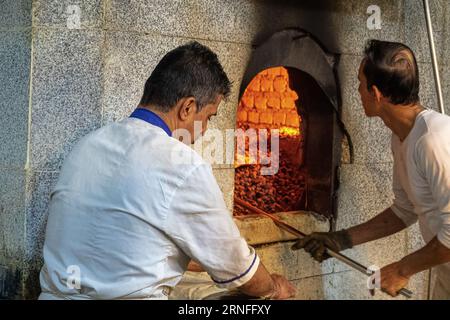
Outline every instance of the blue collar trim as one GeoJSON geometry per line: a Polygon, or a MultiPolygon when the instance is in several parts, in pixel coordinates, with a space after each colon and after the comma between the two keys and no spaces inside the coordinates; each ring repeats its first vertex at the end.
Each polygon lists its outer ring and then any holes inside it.
{"type": "Polygon", "coordinates": [[[159,127],[165,131],[169,136],[172,136],[172,132],[168,126],[161,117],[160,117],[155,113],[147,109],[142,108],[138,108],[134,110],[134,111],[130,116],[130,117],[135,118],[137,118],[159,127]]]}

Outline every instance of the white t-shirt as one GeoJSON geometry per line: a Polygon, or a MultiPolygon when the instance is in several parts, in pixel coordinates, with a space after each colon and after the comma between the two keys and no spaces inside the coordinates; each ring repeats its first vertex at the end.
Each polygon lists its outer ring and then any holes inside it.
{"type": "Polygon", "coordinates": [[[212,173],[212,169],[194,150],[166,134],[164,130],[140,119],[130,118],[110,124],[88,135],[80,141],[66,159],[51,197],[44,249],[44,264],[40,277],[42,293],[40,298],[99,299],[166,299],[169,291],[178,283],[191,258],[200,263],[219,286],[230,288],[241,286],[253,276],[259,264],[259,259],[253,248],[249,247],[241,235],[224,203],[223,196],[212,173]]]}
{"type": "MultiPolygon", "coordinates": [[[[441,114],[431,110],[425,110],[417,115],[413,128],[403,142],[393,133],[392,140],[392,149],[394,160],[393,189],[394,195],[394,202],[391,208],[398,217],[408,226],[414,223],[418,220],[423,238],[427,243],[436,236],[443,245],[450,248],[450,117],[441,114]]],[[[447,270],[450,287],[450,263],[444,266],[447,270]]]]}

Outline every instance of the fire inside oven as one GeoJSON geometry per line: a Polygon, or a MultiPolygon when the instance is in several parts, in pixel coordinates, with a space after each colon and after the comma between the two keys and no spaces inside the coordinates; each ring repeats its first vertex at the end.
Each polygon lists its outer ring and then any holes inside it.
{"type": "MultiPolygon", "coordinates": [[[[246,133],[244,143],[238,151],[239,143],[236,144],[235,161],[235,183],[234,196],[251,204],[269,213],[296,211],[305,209],[306,192],[306,168],[303,163],[305,132],[302,128],[304,121],[297,110],[301,107],[299,101],[299,93],[292,88],[288,69],[283,67],[273,67],[259,72],[250,82],[243,94],[238,107],[236,128],[246,133]],[[278,145],[271,144],[273,132],[277,132],[278,140],[278,145]],[[274,168],[265,172],[261,169],[270,166],[274,168]],[[265,159],[270,159],[273,163],[269,161],[264,162],[265,159]],[[267,144],[267,148],[260,147],[267,144]],[[252,153],[252,149],[258,151],[252,153]]],[[[235,203],[234,210],[234,215],[238,216],[252,214],[246,209],[235,203]]]]}

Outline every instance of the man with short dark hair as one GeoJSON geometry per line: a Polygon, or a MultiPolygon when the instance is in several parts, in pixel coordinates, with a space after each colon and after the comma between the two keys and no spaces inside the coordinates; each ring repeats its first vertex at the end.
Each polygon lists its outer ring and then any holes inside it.
{"type": "Polygon", "coordinates": [[[268,273],[255,252],[241,236],[228,211],[210,166],[188,145],[204,133],[208,120],[216,114],[220,103],[230,92],[230,83],[215,54],[208,48],[195,41],[168,52],[155,68],[145,85],[144,93],[138,108],[128,118],[101,128],[83,138],[66,158],[57,183],[51,195],[44,250],[44,264],[40,277],[42,291],[40,299],[166,299],[172,289],[178,282],[192,259],[208,272],[219,287],[238,288],[245,294],[276,299],[290,298],[295,294],[295,288],[282,276],[268,273]],[[171,136],[173,131],[185,131],[183,137],[190,137],[183,143],[171,136]],[[195,129],[195,122],[199,122],[203,128],[197,133],[195,129]]]}
{"type": "Polygon", "coordinates": [[[359,91],[366,115],[370,117],[380,117],[388,128],[392,131],[392,149],[394,161],[393,174],[393,186],[394,200],[392,206],[365,223],[340,231],[328,233],[315,233],[298,241],[292,249],[303,248],[320,262],[330,257],[325,252],[326,247],[339,251],[394,234],[419,221],[421,232],[426,244],[423,248],[380,270],[381,289],[391,295],[396,296],[399,290],[407,286],[410,276],[433,267],[436,271],[436,279],[433,295],[433,299],[450,299],[450,117],[424,108],[419,102],[419,75],[416,60],[411,49],[400,43],[370,40],[365,48],[365,56],[360,65],[358,77],[360,82],[359,91]]]}

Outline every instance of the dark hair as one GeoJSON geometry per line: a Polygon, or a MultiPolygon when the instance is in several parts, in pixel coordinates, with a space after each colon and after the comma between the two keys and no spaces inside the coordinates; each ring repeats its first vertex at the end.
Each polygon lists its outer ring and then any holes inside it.
{"type": "Polygon", "coordinates": [[[176,48],[165,55],[155,68],[146,82],[143,95],[139,104],[145,106],[152,105],[160,111],[167,112],[182,98],[192,96],[197,100],[197,112],[201,110],[204,106],[215,101],[218,95],[229,96],[231,84],[218,59],[217,55],[207,47],[197,42],[193,41],[176,48]]]}
{"type": "Polygon", "coordinates": [[[407,46],[400,43],[375,40],[369,40],[366,45],[364,53],[365,55],[363,72],[367,79],[367,87],[370,92],[372,85],[376,86],[384,96],[389,98],[391,103],[405,105],[419,102],[419,76],[417,63],[413,51],[407,46]]]}

